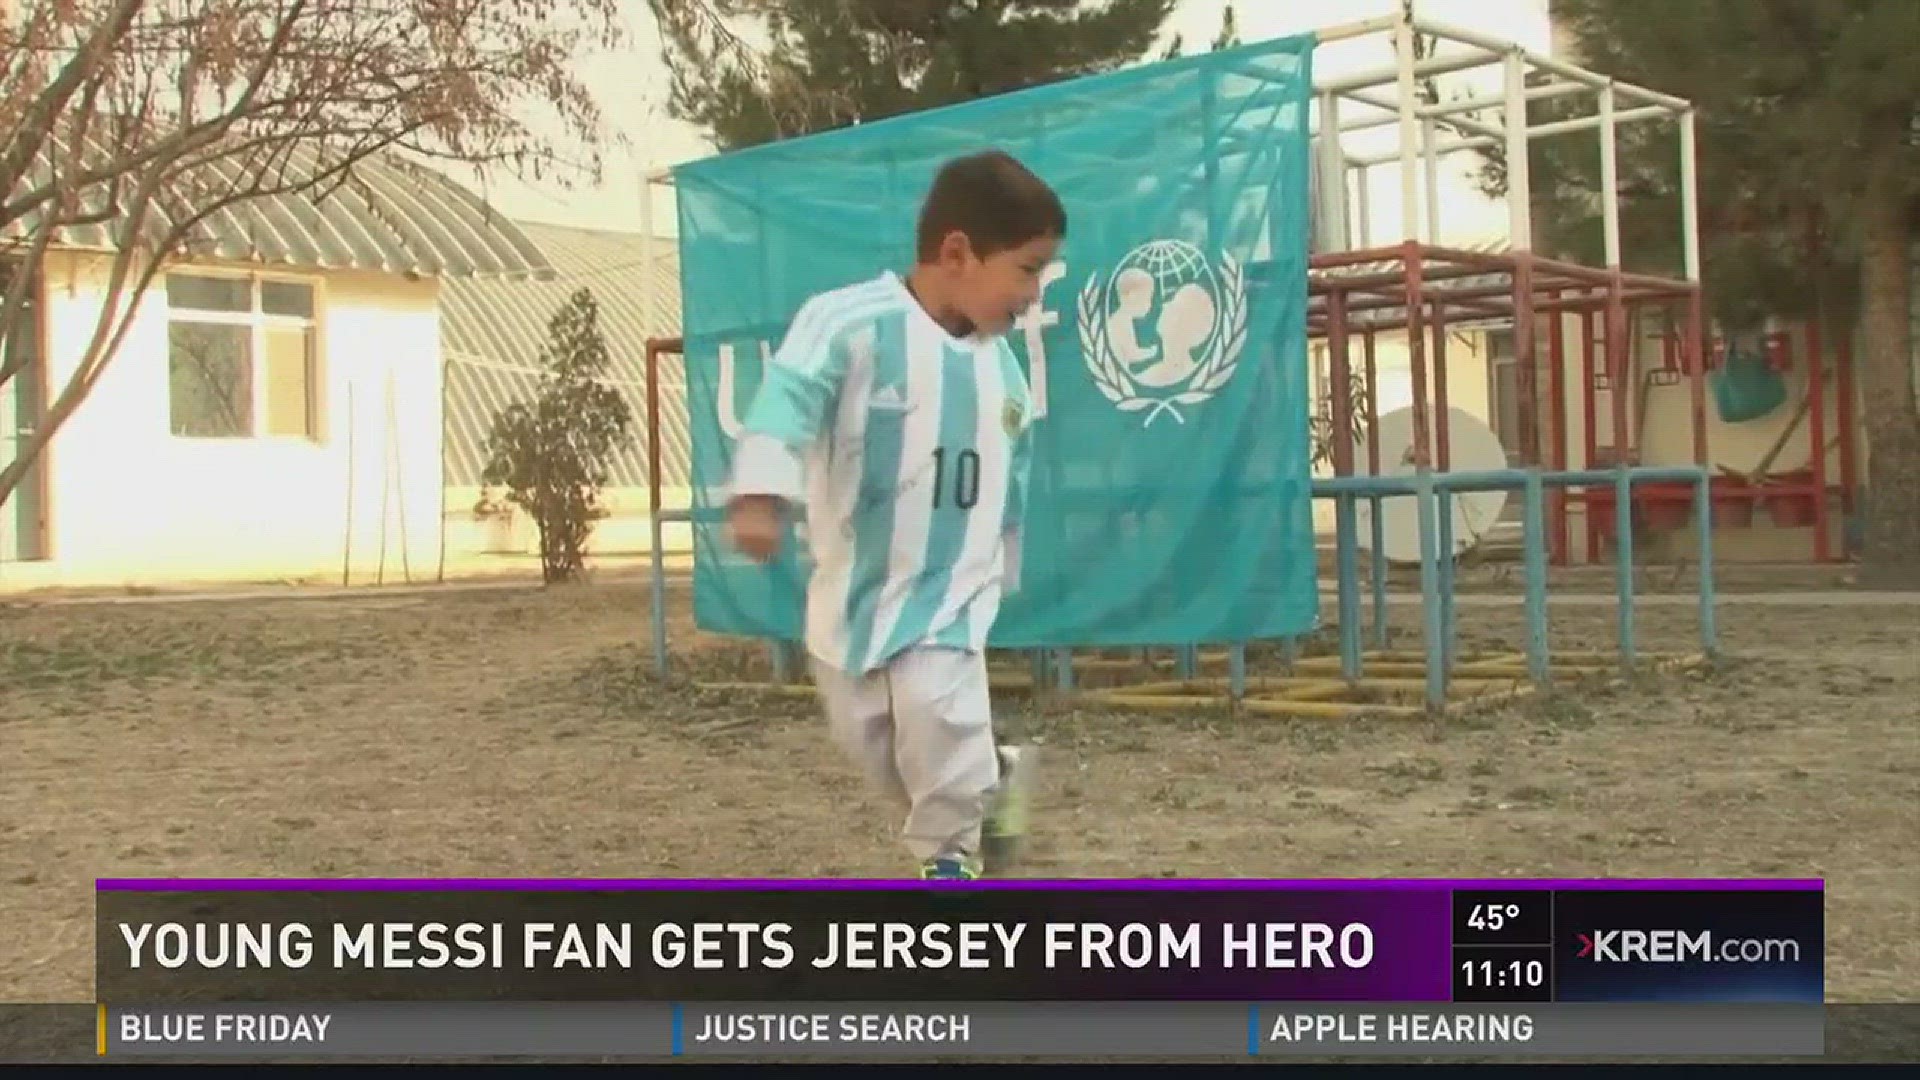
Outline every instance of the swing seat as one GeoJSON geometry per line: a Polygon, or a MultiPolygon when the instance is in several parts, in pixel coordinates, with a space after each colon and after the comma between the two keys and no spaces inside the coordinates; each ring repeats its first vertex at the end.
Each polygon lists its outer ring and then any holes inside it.
{"type": "Polygon", "coordinates": [[[1770,364],[1765,354],[1730,349],[1725,363],[1710,375],[1709,381],[1718,415],[1723,421],[1734,423],[1749,421],[1768,415],[1783,404],[1787,395],[1785,380],[1779,371],[1770,364]]]}

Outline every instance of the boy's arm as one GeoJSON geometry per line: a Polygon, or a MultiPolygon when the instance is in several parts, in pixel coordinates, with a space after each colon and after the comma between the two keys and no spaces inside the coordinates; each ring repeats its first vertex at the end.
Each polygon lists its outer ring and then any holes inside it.
{"type": "Polygon", "coordinates": [[[742,425],[743,434],[735,451],[730,501],[760,496],[788,503],[800,501],[803,490],[801,452],[818,438],[836,400],[846,372],[846,352],[839,335],[833,332],[833,318],[814,303],[802,308],[778,350],[772,357],[742,425]]]}

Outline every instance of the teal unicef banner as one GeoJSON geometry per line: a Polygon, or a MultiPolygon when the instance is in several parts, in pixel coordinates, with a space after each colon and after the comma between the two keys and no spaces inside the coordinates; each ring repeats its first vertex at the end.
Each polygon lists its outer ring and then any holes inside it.
{"type": "Polygon", "coordinates": [[[1000,647],[1199,644],[1300,634],[1316,626],[1318,603],[1311,505],[1305,320],[1312,37],[1302,36],[1146,66],[710,158],[676,169],[689,407],[694,431],[695,619],[705,631],[799,640],[808,563],[801,533],[771,568],[744,560],[726,544],[722,503],[737,427],[788,320],[809,295],[911,265],[913,222],[936,169],[949,158],[995,146],[1014,154],[1059,190],[1070,216],[1069,236],[1038,301],[1011,333],[1036,398],[1036,447],[1020,589],[1005,602],[992,639],[1000,647]]]}

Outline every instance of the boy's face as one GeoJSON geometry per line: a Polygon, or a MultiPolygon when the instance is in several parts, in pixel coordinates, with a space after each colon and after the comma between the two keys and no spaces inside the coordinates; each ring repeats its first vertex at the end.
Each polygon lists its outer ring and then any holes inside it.
{"type": "Polygon", "coordinates": [[[1058,238],[1040,237],[979,259],[965,235],[953,233],[942,248],[942,262],[951,273],[954,286],[952,303],[983,335],[1005,334],[1016,318],[1039,299],[1043,271],[1056,257],[1061,244],[1058,238]]]}

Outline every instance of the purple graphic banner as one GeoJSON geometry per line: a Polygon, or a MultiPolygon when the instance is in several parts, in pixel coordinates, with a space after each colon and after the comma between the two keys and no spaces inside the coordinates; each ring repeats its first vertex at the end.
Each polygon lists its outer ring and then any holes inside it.
{"type": "Polygon", "coordinates": [[[103,879],[97,883],[97,989],[102,1002],[479,1000],[606,1001],[1095,1001],[1442,1002],[1460,999],[1546,1000],[1551,993],[1554,897],[1561,892],[1681,893],[1820,892],[1820,881],[1210,880],[1012,880],[959,884],[910,881],[369,879],[103,879]],[[1542,964],[1528,967],[1525,950],[1492,952],[1505,945],[1538,949],[1542,964]]]}

